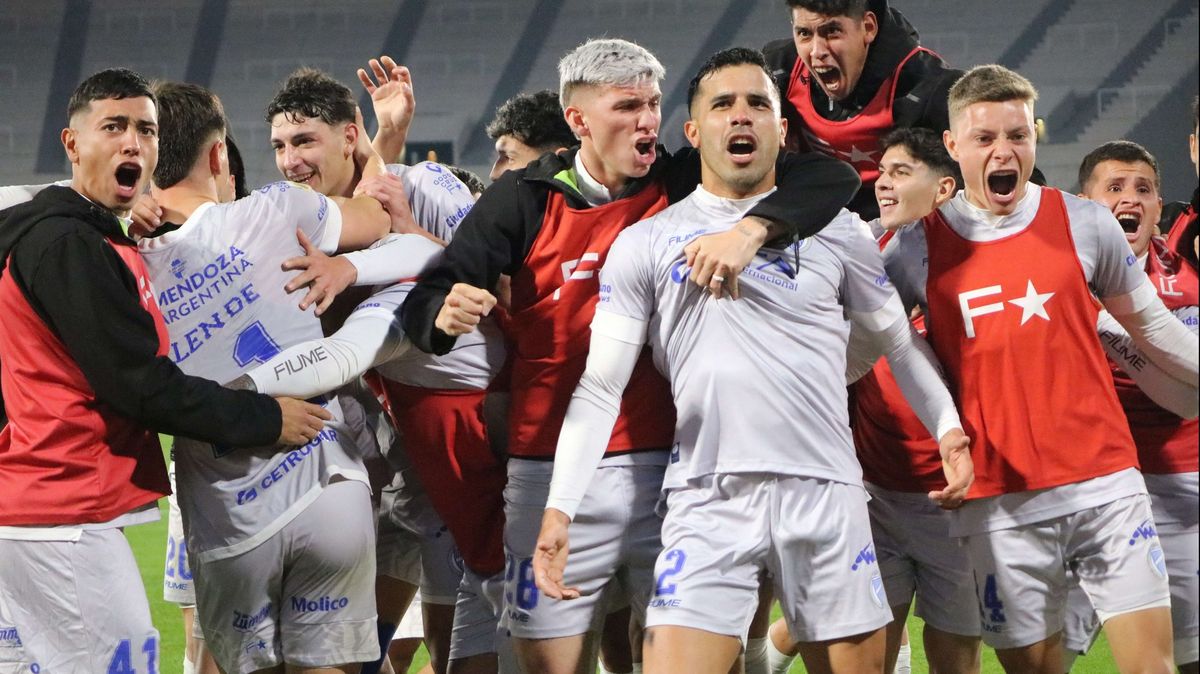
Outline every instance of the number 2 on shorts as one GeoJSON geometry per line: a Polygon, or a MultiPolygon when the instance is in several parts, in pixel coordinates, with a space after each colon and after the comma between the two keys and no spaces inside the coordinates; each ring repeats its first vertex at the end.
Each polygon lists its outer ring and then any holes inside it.
{"type": "Polygon", "coordinates": [[[686,554],[683,550],[677,549],[666,552],[664,559],[675,564],[670,568],[666,569],[658,576],[655,589],[655,596],[671,595],[675,593],[677,588],[677,583],[666,583],[667,579],[680,573],[686,560],[686,554]]]}

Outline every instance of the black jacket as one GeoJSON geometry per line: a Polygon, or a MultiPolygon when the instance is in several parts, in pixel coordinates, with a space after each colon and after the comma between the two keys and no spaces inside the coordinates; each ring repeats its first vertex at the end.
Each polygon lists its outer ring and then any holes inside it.
{"type": "Polygon", "coordinates": [[[140,303],[136,278],[109,242],[122,246],[137,246],[124,234],[116,217],[68,187],[51,186],[30,201],[0,212],[0,273],[10,274],[28,303],[69,352],[98,398],[121,414],[157,431],[233,446],[263,446],[275,444],[282,428],[279,404],[266,395],[226,389],[209,380],[184,374],[169,358],[157,355],[159,343],[153,318],[140,303]]]}
{"type": "MultiPolygon", "coordinates": [[[[811,87],[814,110],[831,121],[841,121],[857,116],[874,97],[899,64],[920,43],[917,31],[899,11],[888,6],[887,0],[870,0],[868,4],[880,23],[876,39],[870,46],[862,74],[857,85],[847,98],[839,102],[831,102],[819,86],[811,87]]],[[[941,58],[922,51],[909,60],[900,71],[893,108],[895,127],[921,127],[940,132],[949,128],[948,91],[964,71],[949,68],[941,58]]],[[[773,41],[764,46],[763,51],[782,98],[784,114],[789,124],[789,142],[796,142],[802,124],[793,105],[786,98],[794,68],[798,57],[793,40],[789,38],[773,41]]],[[[862,189],[848,207],[868,219],[879,216],[872,189],[862,189]]]]}
{"type": "MultiPolygon", "coordinates": [[[[433,326],[447,294],[455,283],[465,283],[480,288],[493,289],[501,273],[511,275],[521,268],[541,228],[550,192],[562,192],[571,208],[585,209],[589,206],[575,188],[555,176],[573,166],[577,149],[561,154],[546,154],[522,170],[507,172],[487,189],[463,222],[438,265],[424,275],[400,310],[404,331],[421,350],[438,354],[448,353],[455,340],[433,326]]],[[[777,183],[781,188],[748,212],[775,222],[784,230],[779,239],[804,238],[816,233],[831,221],[859,187],[858,175],[848,164],[817,153],[783,154],[777,166],[777,183]]],[[[632,196],[654,181],[663,182],[669,202],[678,202],[692,193],[701,180],[699,153],[690,147],[671,156],[661,146],[655,163],[646,177],[631,181],[617,198],[632,196]]]]}

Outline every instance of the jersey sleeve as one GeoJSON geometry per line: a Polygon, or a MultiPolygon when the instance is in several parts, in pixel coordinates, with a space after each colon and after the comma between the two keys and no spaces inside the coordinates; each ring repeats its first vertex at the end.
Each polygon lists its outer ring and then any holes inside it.
{"type": "Polygon", "coordinates": [[[1092,232],[1091,241],[1076,241],[1077,250],[1085,269],[1091,268],[1091,277],[1087,281],[1100,299],[1122,296],[1134,291],[1145,282],[1145,274],[1132,251],[1121,227],[1110,211],[1099,204],[1085,203],[1079,215],[1089,221],[1080,224],[1084,227],[1072,227],[1072,232],[1077,238],[1082,233],[1092,232]],[[1086,264],[1088,255],[1094,256],[1092,265],[1086,264]]]}
{"type": "Polygon", "coordinates": [[[597,310],[641,321],[648,321],[653,313],[654,297],[653,270],[649,251],[648,220],[625,230],[618,236],[610,250],[600,274],[600,289],[597,310]]]}
{"type": "Polygon", "coordinates": [[[266,197],[281,214],[285,222],[293,223],[295,227],[304,232],[315,247],[327,254],[334,254],[337,250],[342,228],[342,217],[337,204],[322,194],[300,184],[281,181],[261,187],[258,192],[266,197]]]}
{"type": "Polygon", "coordinates": [[[38,193],[47,188],[53,186],[70,186],[70,180],[66,181],[60,181],[53,183],[37,185],[5,186],[0,186],[0,211],[32,200],[38,193]]]}
{"type": "Polygon", "coordinates": [[[443,165],[432,162],[421,162],[398,174],[392,165],[388,170],[397,174],[403,180],[414,218],[419,226],[444,241],[449,242],[453,237],[458,226],[474,206],[475,201],[467,187],[443,165]]]}
{"type": "MultiPolygon", "coordinates": [[[[865,227],[857,216],[847,212],[841,215],[836,229],[831,232],[839,241],[843,247],[842,261],[844,273],[841,285],[842,303],[847,311],[865,317],[883,311],[896,292],[889,279],[876,243],[867,235],[865,227]]],[[[885,324],[890,324],[892,318],[889,314],[885,324]]]]}

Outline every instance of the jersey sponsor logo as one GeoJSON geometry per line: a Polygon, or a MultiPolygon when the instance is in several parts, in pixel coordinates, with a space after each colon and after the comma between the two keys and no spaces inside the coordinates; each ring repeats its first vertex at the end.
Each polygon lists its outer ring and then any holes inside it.
{"type": "Polygon", "coordinates": [[[330,356],[324,346],[318,345],[306,353],[299,353],[292,357],[286,359],[274,367],[273,372],[278,382],[284,375],[293,375],[301,372],[321,362],[328,360],[330,356]]]}
{"type": "Polygon", "coordinates": [[[282,193],[286,192],[290,189],[299,189],[309,191],[313,191],[305,184],[287,181],[276,181],[259,188],[255,191],[265,195],[275,191],[282,193]]]}
{"type": "Polygon", "coordinates": [[[448,229],[453,229],[462,222],[462,221],[471,210],[474,202],[462,205],[452,214],[445,219],[445,223],[448,229]]]}
{"type": "Polygon", "coordinates": [[[1168,572],[1164,553],[1162,549],[1158,544],[1154,544],[1150,548],[1147,554],[1148,561],[1152,569],[1160,578],[1168,579],[1168,572]]]}
{"type": "MultiPolygon", "coordinates": [[[[157,302],[168,325],[177,320],[203,308],[210,302],[216,299],[226,290],[236,285],[242,275],[254,264],[246,258],[245,252],[232,245],[229,250],[201,266],[198,271],[188,273],[187,263],[178,259],[171,262],[169,271],[180,281],[158,292],[157,302]]],[[[253,287],[248,283],[240,292],[253,287]]]]}
{"type": "Polygon", "coordinates": [[[13,626],[0,625],[0,648],[19,648],[23,646],[17,628],[13,626]]]}
{"type": "Polygon", "coordinates": [[[691,267],[687,265],[686,259],[682,259],[675,262],[670,269],[670,278],[677,284],[681,284],[689,277],[690,273],[691,267]]]}
{"type": "Polygon", "coordinates": [[[1173,276],[1160,275],[1158,278],[1159,290],[1159,294],[1166,297],[1179,297],[1185,294],[1176,288],[1177,278],[1173,276]]]}
{"type": "Polygon", "coordinates": [[[1136,264],[1137,258],[1132,254],[1125,257],[1125,262],[1127,266],[1132,266],[1136,264]]]}
{"type": "Polygon", "coordinates": [[[1139,539],[1148,541],[1159,537],[1153,522],[1151,519],[1146,519],[1136,527],[1130,537],[1128,545],[1134,546],[1139,539]]]}
{"type": "Polygon", "coordinates": [[[605,283],[600,285],[599,292],[599,303],[606,303],[611,302],[612,298],[613,286],[605,283]]]}
{"type": "Polygon", "coordinates": [[[235,630],[243,632],[249,632],[253,630],[269,617],[272,604],[269,602],[252,613],[245,613],[235,610],[233,612],[234,616],[231,625],[235,630]]]}
{"type": "Polygon", "coordinates": [[[250,654],[267,650],[267,645],[265,641],[261,639],[258,639],[242,648],[245,654],[250,654]]]}
{"type": "Polygon", "coordinates": [[[873,542],[868,544],[860,550],[851,566],[851,571],[856,571],[861,567],[870,566],[876,564],[877,558],[874,548],[873,542]]]}
{"type": "MultiPolygon", "coordinates": [[[[204,347],[216,331],[227,327],[227,319],[234,319],[248,306],[261,298],[251,283],[239,289],[237,294],[225,301],[218,310],[211,313],[207,319],[199,321],[196,326],[181,335],[181,339],[172,341],[169,348],[169,355],[176,364],[181,363],[204,347]]],[[[175,308],[168,312],[172,317],[165,320],[169,325],[174,319],[191,312],[177,314],[175,308]]]]}
{"type": "Polygon", "coordinates": [[[257,485],[238,492],[236,500],[237,505],[242,505],[255,500],[259,491],[265,492],[285,479],[295,467],[304,462],[318,445],[325,441],[336,442],[338,438],[337,432],[329,428],[323,428],[314,439],[304,446],[290,451],[282,457],[273,469],[263,477],[257,485]]]}
{"type": "Polygon", "coordinates": [[[316,599],[308,599],[302,596],[295,596],[291,597],[291,606],[293,611],[299,613],[324,613],[337,611],[348,606],[349,601],[348,597],[333,598],[327,595],[316,599]]]}
{"type": "Polygon", "coordinates": [[[870,579],[870,595],[873,602],[877,607],[881,608],[885,606],[887,602],[886,594],[883,581],[880,574],[877,569],[870,579]]]}
{"type": "Polygon", "coordinates": [[[674,235],[668,238],[667,245],[671,246],[679,244],[685,244],[697,237],[707,233],[708,231],[705,227],[682,235],[674,235]]]}
{"type": "Polygon", "coordinates": [[[1009,304],[1019,307],[1022,311],[1020,325],[1026,325],[1034,316],[1049,322],[1050,318],[1045,305],[1055,294],[1054,292],[1046,293],[1039,293],[1031,280],[1028,280],[1025,294],[1009,300],[984,304],[972,304],[973,301],[1002,294],[1004,292],[1001,285],[994,285],[959,293],[959,302],[967,338],[976,338],[975,319],[985,315],[1004,312],[1009,304]]]}
{"type": "MultiPolygon", "coordinates": [[[[585,252],[582,257],[564,262],[560,265],[564,284],[572,281],[592,279],[599,268],[600,255],[596,252],[585,252]]],[[[554,300],[560,299],[562,287],[556,289],[553,295],[554,300]]]]}

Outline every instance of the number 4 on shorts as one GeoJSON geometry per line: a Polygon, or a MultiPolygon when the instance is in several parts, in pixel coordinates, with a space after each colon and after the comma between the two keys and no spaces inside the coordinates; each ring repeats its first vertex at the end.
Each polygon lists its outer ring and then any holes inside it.
{"type": "Polygon", "coordinates": [[[984,608],[990,611],[988,618],[989,622],[994,623],[1003,623],[1007,621],[1003,610],[1004,606],[1003,602],[999,599],[996,581],[994,574],[988,574],[986,578],[983,596],[983,602],[984,608]]]}

